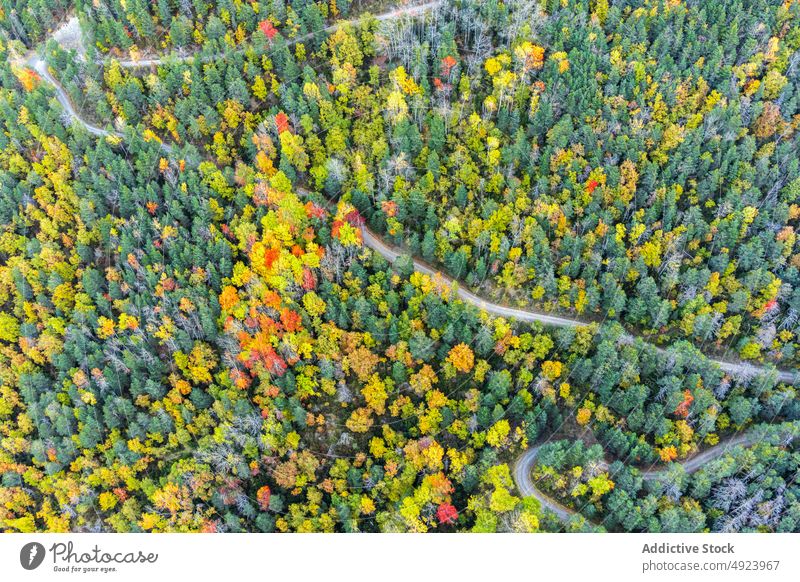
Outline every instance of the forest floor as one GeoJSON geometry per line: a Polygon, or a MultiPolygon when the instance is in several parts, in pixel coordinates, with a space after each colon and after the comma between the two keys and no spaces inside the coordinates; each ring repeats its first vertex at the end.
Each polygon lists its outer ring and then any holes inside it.
{"type": "Polygon", "coordinates": [[[52,38],[65,50],[75,50],[78,56],[79,60],[85,60],[86,51],[82,39],[82,31],[77,16],[73,15],[68,19],[52,34],[52,38]]]}
{"type": "Polygon", "coordinates": [[[582,440],[587,447],[598,444],[598,440],[589,426],[581,426],[577,421],[574,413],[570,413],[564,420],[558,430],[548,437],[550,441],[561,440],[568,440],[573,441],[582,440]]]}

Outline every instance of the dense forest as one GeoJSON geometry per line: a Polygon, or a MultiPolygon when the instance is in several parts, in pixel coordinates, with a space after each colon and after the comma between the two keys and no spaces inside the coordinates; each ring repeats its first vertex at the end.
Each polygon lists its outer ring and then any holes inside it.
{"type": "Polygon", "coordinates": [[[32,47],[35,43],[43,41],[61,22],[73,4],[68,0],[0,0],[0,31],[5,38],[19,41],[28,47],[32,47]]]}
{"type": "Polygon", "coordinates": [[[0,531],[406,532],[447,531],[800,531],[800,399],[784,373],[800,365],[800,136],[800,3],[765,1],[450,0],[414,7],[365,1],[80,1],[73,3],[2,2],[0,25],[0,531]],[[496,302],[579,319],[579,325],[554,327],[492,314],[458,294],[459,286],[496,302]],[[535,446],[539,452],[529,475],[542,495],[568,507],[573,517],[560,520],[540,498],[523,494],[515,475],[519,457],[535,446]],[[81,43],[63,46],[51,33],[72,17],[80,24],[81,43]],[[403,251],[393,262],[367,243],[366,232],[403,251]],[[747,374],[725,371],[714,358],[756,364],[747,374]],[[43,56],[57,87],[29,66],[36,54],[43,56]],[[61,86],[79,114],[71,117],[56,99],[61,86]],[[86,132],[85,121],[109,130],[105,137],[86,132]],[[424,263],[458,281],[428,274],[424,263]]]}

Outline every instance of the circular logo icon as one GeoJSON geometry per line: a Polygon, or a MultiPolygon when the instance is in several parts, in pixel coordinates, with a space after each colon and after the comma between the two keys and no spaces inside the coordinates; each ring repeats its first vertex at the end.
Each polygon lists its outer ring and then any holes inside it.
{"type": "Polygon", "coordinates": [[[30,542],[23,546],[20,552],[20,562],[23,568],[27,570],[33,570],[40,566],[45,557],[45,549],[43,545],[37,542],[30,542]]]}

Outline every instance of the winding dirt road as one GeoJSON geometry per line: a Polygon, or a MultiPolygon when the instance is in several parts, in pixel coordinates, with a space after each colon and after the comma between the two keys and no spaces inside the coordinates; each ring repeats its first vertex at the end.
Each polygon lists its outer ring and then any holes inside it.
{"type": "MultiPolygon", "coordinates": [[[[461,285],[457,285],[457,295],[463,300],[494,315],[530,322],[540,322],[546,325],[558,327],[574,327],[587,325],[591,322],[546,313],[530,309],[520,309],[492,302],[477,295],[461,285]]],[[[781,370],[752,365],[747,363],[708,358],[726,372],[733,375],[752,376],[764,373],[775,373],[779,381],[789,383],[798,383],[800,371],[781,370]]],[[[405,253],[400,249],[384,241],[367,227],[362,226],[362,237],[365,245],[376,251],[389,261],[392,262],[405,253]]],[[[456,281],[417,258],[412,257],[416,271],[432,276],[438,276],[446,285],[451,285],[456,281]]],[[[627,333],[620,338],[625,342],[633,343],[636,337],[627,333]]],[[[658,353],[667,354],[665,349],[654,346],[658,353]]]]}
{"type": "MultiPolygon", "coordinates": [[[[518,490],[523,497],[534,497],[539,501],[543,508],[553,512],[561,521],[568,521],[572,516],[577,515],[576,511],[563,505],[536,487],[532,475],[541,445],[537,445],[530,448],[519,456],[513,468],[513,478],[518,490]]],[[[685,460],[680,462],[685,472],[690,474],[695,472],[709,462],[738,446],[749,447],[759,442],[760,438],[755,432],[747,432],[738,434],[685,460]]],[[[644,469],[640,474],[644,480],[654,480],[666,473],[667,467],[644,469]]],[[[605,470],[608,468],[608,464],[604,461],[600,467],[605,470]]]]}
{"type": "Polygon", "coordinates": [[[91,124],[80,117],[67,94],[55,78],[50,73],[46,64],[39,56],[34,53],[29,56],[25,63],[29,67],[35,71],[43,80],[53,87],[56,95],[56,99],[71,119],[83,126],[91,134],[99,137],[103,137],[111,135],[122,137],[119,133],[108,131],[91,124]]]}
{"type": "MultiPolygon", "coordinates": [[[[439,7],[443,4],[443,0],[435,0],[420,4],[401,7],[375,16],[375,20],[382,21],[389,20],[404,16],[414,17],[439,7]]],[[[156,66],[166,62],[192,62],[196,57],[192,55],[173,54],[165,57],[148,58],[133,60],[123,60],[117,61],[122,68],[142,68],[156,66]]],[[[286,40],[289,46],[311,39],[315,34],[320,33],[328,34],[337,30],[346,24],[354,24],[359,22],[360,18],[343,21],[339,21],[319,31],[286,40]]],[[[216,55],[200,57],[202,62],[214,59],[216,55]]]]}

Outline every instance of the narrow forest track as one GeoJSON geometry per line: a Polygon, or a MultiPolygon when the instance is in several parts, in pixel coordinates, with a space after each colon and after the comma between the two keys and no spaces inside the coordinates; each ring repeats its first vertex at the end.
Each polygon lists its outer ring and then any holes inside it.
{"type": "MultiPolygon", "coordinates": [[[[545,325],[557,327],[574,327],[590,325],[590,321],[556,315],[530,309],[517,308],[489,301],[475,294],[452,278],[425,262],[412,256],[415,271],[437,278],[446,286],[455,286],[458,297],[465,302],[496,316],[511,318],[527,322],[539,322],[545,325]]],[[[564,521],[577,514],[538,489],[533,482],[532,473],[541,445],[527,449],[517,460],[514,466],[513,477],[518,490],[524,497],[532,496],[539,500],[542,506],[564,521]]],[[[98,127],[81,118],[68,95],[58,81],[50,73],[46,64],[35,52],[31,52],[24,61],[24,65],[31,68],[47,83],[53,87],[58,102],[71,120],[81,125],[91,134],[100,137],[112,136],[124,139],[123,134],[98,127]]],[[[741,433],[680,463],[687,473],[693,473],[709,462],[736,446],[751,446],[760,440],[754,433],[741,433]]],[[[761,374],[775,374],[778,381],[795,384],[800,383],[800,370],[783,370],[736,361],[708,358],[725,372],[736,375],[749,376],[761,374]]],[[[386,242],[363,224],[361,230],[364,244],[391,262],[408,253],[392,244],[386,242]]],[[[395,9],[376,16],[377,20],[388,20],[406,15],[415,16],[442,5],[443,0],[437,0],[422,4],[395,9]]],[[[191,60],[192,56],[182,57],[170,56],[163,59],[147,59],[139,61],[120,61],[121,66],[129,68],[151,66],[172,60],[191,60]]],[[[647,480],[655,479],[666,472],[666,468],[642,470],[642,477],[647,480]]],[[[625,332],[621,340],[630,344],[636,340],[636,336],[625,332]]],[[[331,32],[342,26],[342,22],[326,27],[325,32],[331,32]]],[[[172,152],[172,146],[161,141],[160,146],[167,153],[172,152]]],[[[665,349],[654,346],[658,353],[667,354],[665,349]]],[[[311,35],[291,40],[295,43],[311,35]]],[[[297,189],[307,195],[308,191],[297,189]]]]}
{"type": "MultiPolygon", "coordinates": [[[[518,490],[523,497],[534,497],[539,501],[542,507],[555,514],[560,520],[567,521],[579,512],[567,507],[536,487],[532,474],[542,445],[536,445],[528,449],[518,457],[513,468],[513,478],[518,490]]],[[[709,462],[721,456],[738,446],[747,447],[752,446],[760,441],[761,437],[754,431],[737,434],[726,439],[722,442],[678,463],[683,466],[684,472],[691,474],[697,471],[709,462]]],[[[670,467],[649,468],[641,471],[641,475],[644,480],[655,480],[666,474],[670,467]]],[[[601,461],[600,470],[607,470],[609,466],[606,461],[601,461]]]]}
{"type": "MultiPolygon", "coordinates": [[[[457,294],[460,299],[496,316],[506,317],[528,322],[537,322],[556,327],[575,327],[588,325],[592,322],[583,320],[550,314],[528,308],[524,309],[507,306],[487,300],[475,294],[452,278],[419,259],[412,257],[415,270],[428,275],[439,277],[445,285],[457,284],[457,294]]],[[[362,226],[362,236],[364,244],[377,252],[390,262],[407,253],[383,240],[366,226],[362,226]]],[[[772,372],[771,368],[763,367],[741,362],[708,358],[725,372],[736,375],[749,376],[772,372]]],[[[778,381],[797,384],[800,371],[774,369],[778,381]]],[[[626,343],[634,343],[636,336],[626,333],[620,339],[626,343]]],[[[654,346],[658,353],[663,354],[668,352],[663,348],[654,346]]]]}
{"type": "MultiPolygon", "coordinates": [[[[414,17],[439,7],[443,4],[445,0],[434,0],[425,3],[400,7],[374,16],[377,21],[383,21],[390,20],[404,16],[414,17]]],[[[197,57],[193,54],[186,55],[178,54],[172,54],[167,56],[140,59],[118,60],[118,64],[124,68],[143,68],[156,66],[168,62],[193,62],[197,57]]],[[[361,17],[337,22],[320,30],[287,40],[288,46],[311,39],[316,34],[330,34],[343,26],[356,24],[361,21],[361,17]]],[[[199,58],[203,62],[215,59],[219,55],[206,55],[199,58]]],[[[102,63],[103,59],[97,62],[102,63]]],[[[240,51],[245,49],[236,49],[240,51]]]]}
{"type": "Polygon", "coordinates": [[[46,82],[53,87],[57,100],[71,120],[80,124],[91,134],[100,137],[112,136],[121,137],[123,135],[116,132],[111,132],[96,126],[81,118],[78,114],[68,95],[57,80],[50,73],[47,65],[36,53],[31,53],[24,64],[32,69],[46,82]]]}

